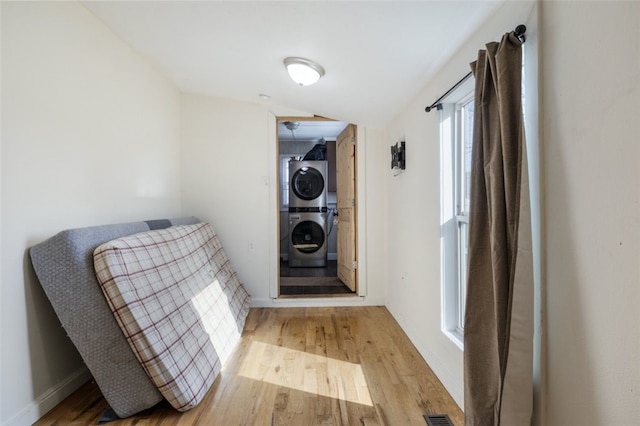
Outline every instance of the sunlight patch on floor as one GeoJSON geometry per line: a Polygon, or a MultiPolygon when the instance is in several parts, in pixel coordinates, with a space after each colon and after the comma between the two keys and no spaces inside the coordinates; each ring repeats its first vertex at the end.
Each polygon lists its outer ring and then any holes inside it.
{"type": "Polygon", "coordinates": [[[251,341],[247,349],[247,354],[239,369],[240,376],[310,393],[369,406],[373,406],[362,368],[359,364],[352,363],[322,356],[260,342],[251,341]]]}

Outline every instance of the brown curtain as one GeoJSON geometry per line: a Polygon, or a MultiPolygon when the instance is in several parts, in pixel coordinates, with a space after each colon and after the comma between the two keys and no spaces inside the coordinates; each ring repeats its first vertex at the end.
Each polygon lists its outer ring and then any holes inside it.
{"type": "Polygon", "coordinates": [[[521,95],[522,63],[521,41],[512,33],[503,35],[502,41],[489,43],[471,66],[475,79],[475,108],[473,137],[467,295],[464,326],[465,425],[501,425],[509,426],[530,423],[532,384],[530,359],[532,351],[528,337],[530,325],[526,317],[530,315],[532,299],[529,294],[532,284],[530,237],[530,223],[521,224],[521,208],[529,206],[521,95]],[[530,247],[520,248],[519,242],[525,242],[530,247]],[[509,347],[519,341],[520,348],[509,347]],[[506,399],[514,407],[505,407],[506,399]],[[510,393],[505,399],[505,388],[510,393]],[[510,380],[508,373],[517,379],[510,380]],[[515,310],[514,303],[521,305],[515,310]],[[514,339],[514,330],[519,334],[514,339]],[[514,329],[514,317],[517,323],[514,329]]]}

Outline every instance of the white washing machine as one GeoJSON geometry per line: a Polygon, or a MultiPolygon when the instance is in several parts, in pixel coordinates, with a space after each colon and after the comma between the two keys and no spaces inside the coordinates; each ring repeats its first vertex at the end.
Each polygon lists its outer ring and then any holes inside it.
{"type": "Polygon", "coordinates": [[[328,244],[326,232],[327,226],[327,212],[299,212],[297,213],[289,212],[289,267],[327,267],[327,258],[328,244]]]}
{"type": "Polygon", "coordinates": [[[327,208],[327,177],[328,165],[327,161],[318,161],[304,160],[300,161],[294,160],[289,161],[289,203],[290,211],[301,211],[298,209],[312,210],[316,208],[327,208]]]}

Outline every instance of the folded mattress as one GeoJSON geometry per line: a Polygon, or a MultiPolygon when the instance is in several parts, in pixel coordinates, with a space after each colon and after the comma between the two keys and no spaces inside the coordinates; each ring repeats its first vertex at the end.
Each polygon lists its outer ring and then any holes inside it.
{"type": "Polygon", "coordinates": [[[94,253],[94,264],[97,277],[108,304],[134,354],[153,383],[174,408],[180,411],[188,410],[200,402],[214,381],[222,366],[238,343],[249,309],[250,297],[240,282],[211,226],[207,222],[140,233],[111,241],[97,247],[94,253]]]}

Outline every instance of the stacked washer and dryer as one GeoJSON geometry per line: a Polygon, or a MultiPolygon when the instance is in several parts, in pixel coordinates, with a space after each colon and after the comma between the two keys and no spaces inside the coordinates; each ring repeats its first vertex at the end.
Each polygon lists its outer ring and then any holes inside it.
{"type": "Polygon", "coordinates": [[[289,267],[327,267],[328,240],[327,235],[327,219],[328,215],[327,198],[327,161],[291,160],[289,164],[289,267]]]}

